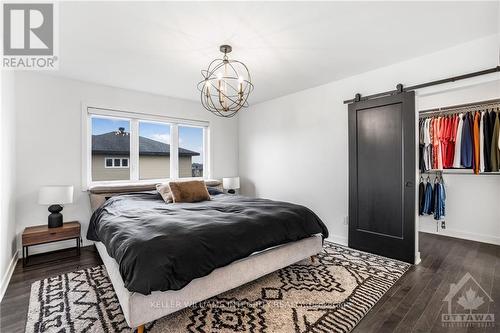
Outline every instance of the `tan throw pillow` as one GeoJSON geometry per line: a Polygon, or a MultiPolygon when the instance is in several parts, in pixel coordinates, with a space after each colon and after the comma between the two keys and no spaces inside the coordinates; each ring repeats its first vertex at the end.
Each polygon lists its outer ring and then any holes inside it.
{"type": "Polygon", "coordinates": [[[185,203],[193,202],[197,202],[201,201],[210,200],[210,196],[204,181],[195,180],[191,181],[187,181],[169,182],[170,191],[173,198],[173,203],[187,202],[185,203]]]}
{"type": "Polygon", "coordinates": [[[162,196],[163,200],[167,203],[172,203],[173,201],[172,195],[170,189],[169,184],[165,183],[166,184],[157,184],[156,187],[157,192],[162,196]]]}

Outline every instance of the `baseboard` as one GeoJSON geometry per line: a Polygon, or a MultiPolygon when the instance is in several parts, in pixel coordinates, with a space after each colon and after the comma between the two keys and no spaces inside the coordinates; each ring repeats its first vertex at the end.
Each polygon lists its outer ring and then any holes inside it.
{"type": "Polygon", "coordinates": [[[1,302],[6,291],[13,273],[16,265],[17,263],[19,251],[16,251],[10,262],[6,272],[2,278],[0,285],[0,300],[1,302]]]}
{"type": "Polygon", "coordinates": [[[348,246],[348,241],[347,237],[338,236],[334,235],[330,235],[327,239],[333,242],[341,245],[348,246]]]}
{"type": "Polygon", "coordinates": [[[416,265],[420,264],[421,260],[421,256],[419,251],[417,252],[416,252],[415,256],[415,260],[414,265],[416,265]]]}
{"type": "Polygon", "coordinates": [[[468,240],[497,245],[500,245],[500,237],[488,235],[471,233],[458,230],[450,229],[444,229],[439,232],[423,230],[420,230],[420,232],[450,237],[458,238],[468,240]]]}

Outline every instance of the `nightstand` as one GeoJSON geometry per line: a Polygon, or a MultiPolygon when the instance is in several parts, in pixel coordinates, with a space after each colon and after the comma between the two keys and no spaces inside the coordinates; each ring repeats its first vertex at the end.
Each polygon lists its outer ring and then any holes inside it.
{"type": "Polygon", "coordinates": [[[28,227],[24,229],[22,236],[23,258],[23,266],[26,266],[28,261],[28,250],[29,246],[45,244],[60,241],[75,239],[76,243],[77,256],[80,256],[81,234],[81,224],[77,221],[63,223],[63,226],[55,228],[48,228],[47,224],[43,225],[28,227]]]}

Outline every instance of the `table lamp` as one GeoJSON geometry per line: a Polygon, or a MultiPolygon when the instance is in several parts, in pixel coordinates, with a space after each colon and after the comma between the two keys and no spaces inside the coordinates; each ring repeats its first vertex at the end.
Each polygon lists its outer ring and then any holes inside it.
{"type": "Polygon", "coordinates": [[[223,178],[223,189],[226,189],[228,193],[233,194],[237,193],[236,192],[235,190],[240,188],[240,178],[238,177],[226,177],[228,178],[223,178]]]}
{"type": "Polygon", "coordinates": [[[61,205],[68,204],[73,202],[73,186],[69,185],[65,185],[63,186],[44,186],[40,188],[39,193],[38,199],[38,203],[42,205],[50,205],[48,211],[51,213],[48,217],[48,227],[51,228],[61,227],[63,224],[63,216],[61,212],[63,208],[61,205]]]}

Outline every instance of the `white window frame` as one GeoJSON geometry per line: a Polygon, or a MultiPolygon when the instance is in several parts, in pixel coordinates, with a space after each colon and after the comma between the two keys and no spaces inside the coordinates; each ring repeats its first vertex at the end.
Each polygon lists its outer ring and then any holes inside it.
{"type": "Polygon", "coordinates": [[[104,167],[108,169],[128,169],[130,164],[128,163],[130,162],[129,158],[119,157],[105,156],[104,161],[104,167]],[[106,163],[108,159],[111,159],[112,161],[112,166],[107,166],[107,163],[106,163]],[[119,161],[120,159],[120,165],[118,166],[115,165],[114,161],[118,159],[119,161]],[[127,160],[127,166],[123,166],[123,160],[127,160]]]}
{"type": "MultiPolygon", "coordinates": [[[[151,179],[139,180],[139,121],[170,124],[170,136],[171,140],[170,144],[171,152],[178,151],[179,144],[178,131],[178,126],[196,127],[203,129],[203,177],[188,177],[191,179],[210,179],[212,172],[210,161],[211,148],[210,139],[210,123],[206,121],[169,117],[160,115],[138,112],[125,111],[127,108],[115,108],[99,106],[82,102],[82,188],[84,191],[93,186],[119,184],[123,185],[130,184],[159,183],[174,179],[179,179],[178,154],[170,154],[170,178],[166,179],[151,179]],[[130,121],[130,153],[128,167],[130,170],[130,180],[98,181],[92,181],[92,117],[116,118],[130,121]]],[[[103,161],[105,165],[106,157],[103,161]]]]}

